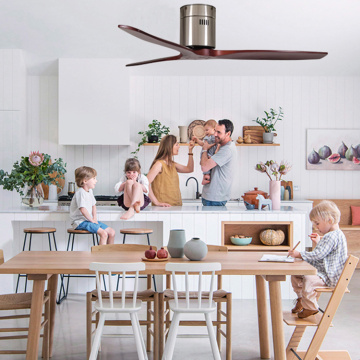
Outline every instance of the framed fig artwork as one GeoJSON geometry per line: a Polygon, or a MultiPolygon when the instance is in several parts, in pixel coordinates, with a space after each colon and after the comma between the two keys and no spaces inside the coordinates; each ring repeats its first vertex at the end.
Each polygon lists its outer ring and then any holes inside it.
{"type": "Polygon", "coordinates": [[[360,129],[307,129],[307,144],[306,165],[306,169],[311,170],[360,170],[360,129]]]}

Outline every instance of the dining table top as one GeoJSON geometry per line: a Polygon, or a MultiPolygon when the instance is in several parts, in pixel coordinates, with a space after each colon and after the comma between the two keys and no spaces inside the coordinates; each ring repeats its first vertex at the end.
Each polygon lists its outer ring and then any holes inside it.
{"type": "MultiPolygon", "coordinates": [[[[124,263],[141,262],[144,257],[144,253],[136,251],[97,252],[83,251],[23,251],[7,261],[0,266],[0,274],[91,274],[94,272],[88,269],[91,262],[124,263]]],[[[226,252],[210,251],[201,262],[220,262],[222,267],[218,273],[224,275],[312,275],[316,274],[316,269],[305,261],[297,259],[292,263],[274,262],[259,262],[263,254],[268,254],[287,255],[283,252],[226,252]]],[[[150,274],[161,275],[166,274],[165,268],[166,262],[184,262],[191,261],[186,258],[175,258],[169,257],[167,261],[145,261],[146,269],[141,274],[150,274]]]]}

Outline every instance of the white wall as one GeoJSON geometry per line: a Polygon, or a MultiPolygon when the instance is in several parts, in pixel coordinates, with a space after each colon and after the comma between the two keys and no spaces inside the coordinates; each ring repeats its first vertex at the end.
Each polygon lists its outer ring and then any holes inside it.
{"type": "MultiPolygon", "coordinates": [[[[10,171],[13,162],[19,159],[20,154],[26,155],[33,149],[48,153],[54,158],[62,157],[67,163],[66,181],[74,181],[74,168],[85,164],[98,170],[98,182],[95,194],[113,194],[113,187],[122,173],[125,160],[135,148],[140,138],[137,132],[145,129],[148,123],[156,119],[169,126],[174,134],[178,135],[178,125],[187,125],[195,119],[217,119],[230,118],[235,124],[234,139],[242,134],[242,125],[257,125],[250,120],[263,115],[264,109],[283,107],[285,115],[284,120],[277,128],[279,147],[238,147],[238,167],[233,170],[236,174],[232,196],[236,198],[255,186],[267,191],[268,187],[267,177],[255,171],[254,166],[257,161],[276,160],[286,160],[293,164],[293,170],[284,178],[301,187],[301,191],[295,193],[295,198],[360,198],[360,189],[357,185],[360,173],[356,171],[309,171],[305,169],[306,159],[306,128],[341,128],[346,129],[359,128],[360,98],[360,77],[316,77],[198,76],[132,76],[130,82],[131,91],[130,98],[131,146],[61,146],[57,144],[57,127],[58,107],[57,98],[58,78],[54,76],[28,76],[27,81],[27,100],[26,119],[18,119],[18,125],[11,127],[4,116],[16,116],[11,114],[1,115],[0,167],[10,171]],[[26,137],[23,141],[16,137],[22,126],[26,129],[26,137]],[[15,151],[10,152],[9,147],[15,151]]],[[[147,172],[156,152],[156,147],[145,147],[140,150],[139,157],[144,172],[147,172]]],[[[17,206],[20,201],[17,194],[9,194],[0,189],[0,202],[2,207],[17,206]]],[[[186,198],[194,197],[195,185],[193,181],[185,188],[185,181],[189,175],[180,175],[182,195],[186,198]]],[[[199,148],[195,150],[195,176],[201,182],[201,173],[199,169],[199,148]]],[[[177,161],[183,163],[187,162],[187,147],[182,147],[177,161]]]]}

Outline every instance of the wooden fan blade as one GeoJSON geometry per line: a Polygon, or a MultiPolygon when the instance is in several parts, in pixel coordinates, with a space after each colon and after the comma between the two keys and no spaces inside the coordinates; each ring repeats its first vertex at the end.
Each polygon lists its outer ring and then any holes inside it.
{"type": "Polygon", "coordinates": [[[140,39],[151,43],[169,48],[178,51],[184,55],[188,55],[189,56],[193,55],[193,50],[190,49],[179,44],[171,42],[167,40],[154,36],[139,29],[130,26],[124,25],[118,25],[119,28],[124,31],[140,39]]]}
{"type": "Polygon", "coordinates": [[[181,60],[182,56],[180,53],[179,55],[171,57],[168,57],[155,59],[139,62],[127,64],[126,67],[128,67],[142,65],[159,62],[175,60],[181,60]]]}
{"type": "Polygon", "coordinates": [[[214,50],[210,49],[208,57],[209,56],[215,57],[217,59],[223,59],[246,60],[313,60],[320,59],[324,57],[329,53],[325,52],[296,51],[265,50],[214,50]]]}

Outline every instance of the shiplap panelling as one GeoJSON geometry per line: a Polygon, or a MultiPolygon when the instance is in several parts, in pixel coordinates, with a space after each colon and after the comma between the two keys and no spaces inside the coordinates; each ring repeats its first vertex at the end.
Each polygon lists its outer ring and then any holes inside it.
{"type": "MultiPolygon", "coordinates": [[[[360,173],[348,171],[314,171],[306,170],[306,128],[341,128],[346,129],[359,128],[358,116],[360,108],[360,77],[317,77],[243,76],[239,77],[205,76],[136,76],[130,77],[130,100],[131,146],[61,146],[57,144],[58,98],[58,78],[54,76],[29,76],[27,80],[27,104],[26,117],[12,120],[13,126],[9,127],[9,113],[2,112],[1,119],[2,142],[1,147],[1,167],[10,170],[12,164],[22,154],[26,155],[33,150],[39,150],[50,154],[54,158],[62,157],[67,163],[66,183],[74,180],[74,171],[77,166],[86,165],[94,167],[98,172],[98,183],[95,190],[95,194],[113,194],[113,187],[123,172],[125,160],[135,148],[141,137],[138,132],[146,129],[148,123],[155,119],[170,127],[172,134],[179,135],[178,125],[187,125],[195,119],[215,119],[230,118],[235,126],[233,137],[234,141],[241,134],[243,125],[257,125],[250,120],[264,116],[262,111],[282,106],[285,114],[283,121],[278,123],[276,127],[278,136],[274,140],[280,143],[281,147],[238,147],[238,165],[234,170],[235,177],[232,193],[232,198],[238,198],[246,191],[256,186],[266,191],[268,190],[268,180],[266,176],[253,170],[256,162],[271,159],[279,161],[286,160],[293,164],[292,170],[285,178],[302,189],[294,194],[297,199],[310,198],[360,198],[360,189],[357,185],[360,173]],[[26,130],[26,140],[20,139],[17,132],[21,128],[26,130]]],[[[147,173],[158,147],[142,147],[138,155],[144,173],[147,173]]],[[[196,190],[195,183],[191,180],[186,188],[185,184],[188,174],[180,174],[180,186],[184,198],[193,198],[196,190]]],[[[19,196],[0,190],[1,207],[18,206],[19,196]]],[[[201,182],[202,175],[199,164],[199,155],[200,147],[195,147],[195,168],[194,176],[201,182]]],[[[187,148],[182,146],[176,162],[187,163],[187,148]]]]}

